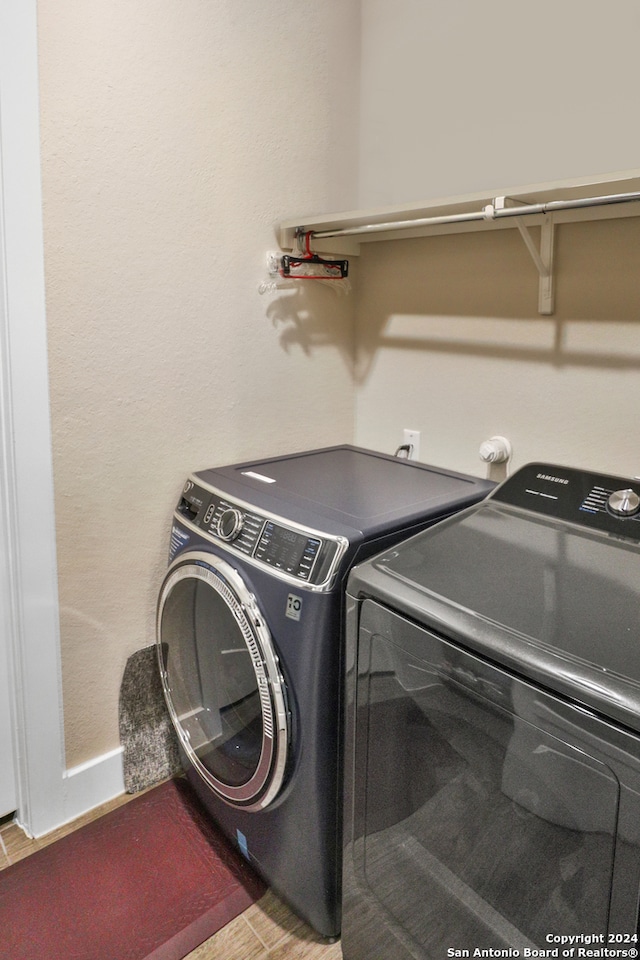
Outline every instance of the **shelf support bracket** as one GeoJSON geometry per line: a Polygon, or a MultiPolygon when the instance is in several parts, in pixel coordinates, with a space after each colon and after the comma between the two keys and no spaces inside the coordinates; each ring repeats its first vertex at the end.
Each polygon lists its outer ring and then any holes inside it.
{"type": "Polygon", "coordinates": [[[547,214],[541,225],[541,233],[540,252],[537,250],[529,231],[520,218],[516,218],[516,224],[539,273],[539,289],[538,312],[542,315],[552,315],[554,311],[554,224],[552,215],[547,214]]]}
{"type": "MultiPolygon", "coordinates": [[[[541,224],[541,232],[540,249],[539,252],[530,233],[522,218],[518,216],[514,217],[516,225],[539,274],[539,288],[538,311],[540,315],[548,316],[553,315],[555,306],[554,299],[554,263],[555,239],[553,215],[547,212],[541,224]]],[[[496,210],[503,209],[510,203],[509,198],[499,197],[493,202],[496,210]]]]}

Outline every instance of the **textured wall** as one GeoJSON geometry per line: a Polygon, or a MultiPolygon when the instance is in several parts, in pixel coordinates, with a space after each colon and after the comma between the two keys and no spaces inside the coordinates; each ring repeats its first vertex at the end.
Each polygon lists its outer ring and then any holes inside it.
{"type": "MultiPolygon", "coordinates": [[[[400,443],[403,427],[422,430],[421,459],[483,474],[486,468],[477,455],[480,442],[495,434],[506,434],[514,445],[514,465],[538,458],[613,472],[640,474],[640,455],[626,413],[640,404],[640,337],[637,253],[640,242],[640,219],[557,227],[556,312],[552,319],[537,314],[538,275],[517,230],[369,245],[361,259],[358,334],[360,352],[356,434],[358,442],[388,450],[400,443]]],[[[498,196],[513,185],[590,176],[638,167],[640,126],[634,121],[640,64],[634,49],[640,23],[640,7],[633,0],[514,3],[509,0],[451,0],[447,5],[401,0],[391,6],[378,0],[363,3],[363,54],[360,177],[360,203],[402,203],[485,190],[498,196]]]]}
{"type": "Polygon", "coordinates": [[[446,3],[426,3],[422,0],[367,0],[363,5],[363,54],[359,204],[411,203],[431,198],[627,169],[638,166],[637,88],[640,70],[636,53],[640,8],[635,0],[561,0],[540,0],[515,3],[511,0],[450,0],[446,3]]]}
{"type": "Polygon", "coordinates": [[[46,281],[60,591],[65,728],[68,767],[118,746],[118,691],[127,656],[153,641],[155,599],[166,558],[171,511],[186,471],[208,465],[353,439],[352,302],[318,285],[259,296],[266,251],[274,247],[273,222],[296,213],[354,205],[353,122],[359,28],[357,8],[332,0],[316,5],[286,0],[276,6],[199,0],[94,0],[39,0],[39,29],[46,281]]]}
{"type": "Polygon", "coordinates": [[[400,444],[403,427],[421,430],[421,460],[485,476],[486,467],[477,454],[481,442],[496,434],[507,436],[513,444],[513,467],[538,459],[625,475],[640,475],[640,452],[627,414],[640,406],[640,325],[636,306],[640,300],[640,278],[636,266],[640,237],[640,219],[566,225],[557,228],[556,311],[552,318],[537,315],[538,276],[517,230],[371,244],[362,258],[360,269],[357,441],[384,450],[400,444]]]}

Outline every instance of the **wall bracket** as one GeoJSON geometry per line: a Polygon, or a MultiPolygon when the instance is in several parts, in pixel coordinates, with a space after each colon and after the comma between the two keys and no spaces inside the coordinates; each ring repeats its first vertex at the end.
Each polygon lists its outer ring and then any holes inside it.
{"type": "MultiPolygon", "coordinates": [[[[555,228],[552,213],[546,213],[541,225],[540,251],[539,252],[529,230],[521,217],[514,216],[516,225],[539,274],[539,285],[538,314],[547,316],[554,314],[554,276],[555,228]]],[[[514,201],[507,197],[499,197],[494,200],[493,208],[497,210],[516,205],[518,201],[514,201]]]]}

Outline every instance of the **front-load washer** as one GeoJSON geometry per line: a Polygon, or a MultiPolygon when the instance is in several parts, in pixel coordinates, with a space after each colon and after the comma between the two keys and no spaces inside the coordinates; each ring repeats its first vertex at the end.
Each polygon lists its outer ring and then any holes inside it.
{"type": "Polygon", "coordinates": [[[158,596],[157,631],[159,662],[166,699],[184,757],[187,775],[213,818],[275,891],[326,938],[336,936],[340,929],[341,833],[341,710],[344,592],[346,576],[353,563],[485,496],[493,486],[486,481],[346,445],[196,472],[187,479],[174,513],[168,570],[158,596]]]}
{"type": "Polygon", "coordinates": [[[640,891],[640,482],[545,464],[529,464],[504,482],[486,500],[354,568],[348,584],[343,920],[342,949],[345,960],[436,960],[472,957],[628,958],[637,956],[640,891]]]}

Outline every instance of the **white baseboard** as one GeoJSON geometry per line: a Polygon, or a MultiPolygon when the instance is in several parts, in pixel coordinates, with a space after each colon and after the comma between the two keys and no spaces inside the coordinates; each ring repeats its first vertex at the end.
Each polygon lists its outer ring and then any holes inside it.
{"type": "Polygon", "coordinates": [[[64,822],[67,823],[125,792],[123,768],[123,748],[119,747],[107,753],[65,771],[63,775],[64,801],[64,822]]]}

